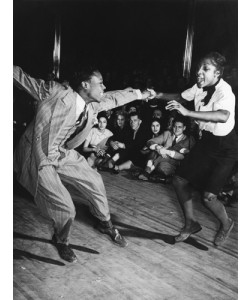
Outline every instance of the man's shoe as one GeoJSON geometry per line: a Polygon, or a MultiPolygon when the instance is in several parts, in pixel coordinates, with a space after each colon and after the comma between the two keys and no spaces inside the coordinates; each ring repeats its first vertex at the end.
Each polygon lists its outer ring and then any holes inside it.
{"type": "Polygon", "coordinates": [[[166,178],[155,174],[150,176],[149,175],[149,179],[151,182],[158,183],[165,183],[166,179],[166,178]]]}
{"type": "Polygon", "coordinates": [[[144,171],[143,172],[139,174],[138,179],[145,181],[148,181],[149,179],[149,173],[148,173],[144,171]]]}
{"type": "Polygon", "coordinates": [[[52,242],[55,247],[56,247],[61,258],[69,262],[76,262],[77,260],[77,258],[73,251],[70,247],[71,246],[61,243],[59,243],[57,242],[55,234],[54,234],[52,238],[52,242]]]}
{"type": "Polygon", "coordinates": [[[111,170],[111,173],[114,174],[119,174],[120,172],[119,168],[117,168],[119,167],[115,165],[111,170]]]}
{"type": "Polygon", "coordinates": [[[180,234],[175,237],[175,241],[176,243],[185,241],[186,240],[190,237],[190,235],[194,234],[202,230],[202,229],[201,225],[197,222],[192,222],[192,224],[189,229],[185,229],[185,227],[180,233],[180,234]]]}
{"type": "Polygon", "coordinates": [[[222,227],[222,225],[220,228],[215,237],[214,244],[217,246],[221,246],[226,240],[230,234],[234,226],[234,222],[231,218],[230,220],[230,224],[229,228],[225,231],[222,227]]]}
{"type": "Polygon", "coordinates": [[[101,233],[109,235],[114,243],[119,246],[121,247],[125,247],[129,244],[128,243],[125,238],[121,236],[118,230],[114,226],[110,228],[111,227],[107,228],[103,227],[99,224],[98,223],[97,228],[101,233]]]}

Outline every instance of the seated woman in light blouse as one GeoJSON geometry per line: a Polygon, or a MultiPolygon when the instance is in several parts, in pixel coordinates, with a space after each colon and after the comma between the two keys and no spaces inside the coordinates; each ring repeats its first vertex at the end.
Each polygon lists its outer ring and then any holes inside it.
{"type": "Polygon", "coordinates": [[[113,134],[110,130],[106,128],[107,126],[107,117],[105,112],[100,112],[97,117],[98,121],[98,126],[92,128],[83,145],[82,151],[84,155],[87,159],[89,165],[94,168],[96,167],[98,163],[100,163],[106,152],[105,152],[107,148],[106,143],[107,141],[113,134]]]}

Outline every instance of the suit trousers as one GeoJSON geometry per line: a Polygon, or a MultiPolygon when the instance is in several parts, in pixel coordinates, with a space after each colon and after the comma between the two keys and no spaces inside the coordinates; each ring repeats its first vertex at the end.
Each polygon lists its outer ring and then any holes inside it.
{"type": "Polygon", "coordinates": [[[180,163],[180,161],[175,160],[169,157],[164,158],[160,156],[159,156],[155,159],[154,163],[154,167],[155,165],[157,171],[162,174],[166,176],[173,175],[175,172],[176,168],[180,163]]]}
{"type": "Polygon", "coordinates": [[[38,179],[38,186],[35,201],[44,216],[52,220],[54,229],[58,242],[67,243],[69,242],[69,238],[71,226],[75,217],[75,207],[72,199],[87,203],[90,209],[91,213],[101,221],[106,221],[110,220],[110,213],[104,185],[101,175],[95,170],[90,167],[84,157],[74,150],[69,150],[66,157],[61,160],[58,160],[58,164],[44,166],[39,170],[38,179]]]}

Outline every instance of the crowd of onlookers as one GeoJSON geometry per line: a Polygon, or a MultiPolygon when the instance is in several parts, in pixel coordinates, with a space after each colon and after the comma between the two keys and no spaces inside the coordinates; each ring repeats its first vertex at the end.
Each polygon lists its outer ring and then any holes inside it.
{"type": "MultiPolygon", "coordinates": [[[[132,174],[140,180],[149,180],[155,182],[170,182],[176,168],[181,162],[185,155],[187,155],[199,137],[198,127],[194,121],[182,117],[176,112],[170,112],[165,110],[166,103],[162,100],[157,100],[153,99],[148,102],[136,101],[115,109],[105,112],[101,112],[97,117],[96,124],[83,144],[76,150],[85,156],[90,166],[99,170],[108,170],[113,173],[118,173],[123,170],[133,170],[132,174]]],[[[129,75],[125,73],[118,83],[116,74],[113,72],[108,72],[104,73],[104,81],[109,90],[115,89],[115,85],[119,88],[125,88],[129,86],[141,89],[152,87],[159,91],[169,90],[172,91],[181,91],[187,87],[187,81],[184,80],[176,67],[175,72],[175,76],[170,76],[167,66],[161,68],[161,72],[155,73],[151,70],[151,74],[147,69],[141,69],[135,70],[129,75]]],[[[14,147],[27,126],[34,116],[36,104],[33,99],[14,89],[14,147]]],[[[237,165],[225,188],[218,197],[226,204],[237,200],[237,165]]],[[[237,84],[235,80],[237,76],[235,69],[231,69],[224,75],[225,79],[229,81],[237,97],[237,84]]],[[[236,109],[236,133],[237,131],[237,107],[236,109]]]]}

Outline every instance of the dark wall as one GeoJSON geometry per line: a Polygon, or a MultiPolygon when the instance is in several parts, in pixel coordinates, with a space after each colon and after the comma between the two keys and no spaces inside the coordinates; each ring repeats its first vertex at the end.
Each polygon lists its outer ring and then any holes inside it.
{"type": "MultiPolygon", "coordinates": [[[[14,0],[13,12],[14,20],[13,28],[14,48],[14,63],[19,64],[29,72],[37,75],[44,76],[53,70],[54,23],[56,15],[61,17],[62,31],[61,70],[65,76],[81,62],[94,61],[104,72],[112,70],[119,70],[119,72],[132,72],[136,68],[142,68],[148,65],[151,70],[157,71],[158,66],[163,65],[171,69],[174,64],[181,72],[187,26],[190,1],[184,0],[120,1],[35,1],[14,0]]],[[[196,0],[195,29],[193,56],[193,62],[203,54],[214,49],[226,55],[230,63],[237,67],[238,23],[237,1],[214,1],[196,0]]]]}

